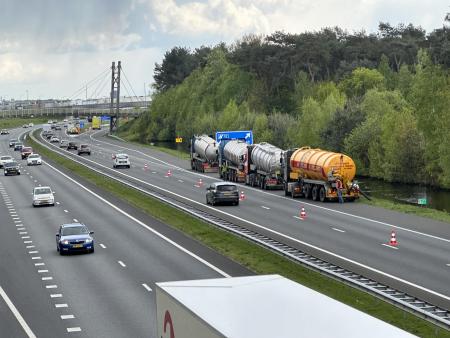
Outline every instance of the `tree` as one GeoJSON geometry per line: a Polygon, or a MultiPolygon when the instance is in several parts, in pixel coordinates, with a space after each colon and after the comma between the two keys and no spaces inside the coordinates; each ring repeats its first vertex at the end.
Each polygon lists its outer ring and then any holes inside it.
{"type": "Polygon", "coordinates": [[[378,71],[374,69],[361,68],[357,68],[352,72],[351,76],[347,77],[341,84],[342,89],[348,97],[362,97],[369,90],[375,88],[379,89],[383,89],[385,80],[382,74],[378,71]]]}

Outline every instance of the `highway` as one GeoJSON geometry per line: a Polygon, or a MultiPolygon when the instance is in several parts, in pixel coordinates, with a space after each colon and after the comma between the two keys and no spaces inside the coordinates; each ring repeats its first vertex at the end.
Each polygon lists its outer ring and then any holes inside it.
{"type": "Polygon", "coordinates": [[[210,207],[205,205],[205,187],[210,183],[218,180],[217,174],[204,174],[192,172],[188,162],[149,148],[123,142],[104,136],[104,131],[87,133],[78,137],[79,142],[89,143],[92,148],[92,156],[83,156],[80,160],[90,163],[94,162],[108,168],[112,168],[111,154],[124,151],[130,155],[132,168],[111,170],[117,177],[131,176],[147,184],[149,190],[162,190],[168,194],[176,194],[189,202],[221,217],[246,226],[302,249],[319,257],[381,282],[450,310],[450,224],[356,203],[346,203],[342,205],[334,203],[322,203],[288,198],[280,191],[270,192],[244,186],[240,189],[245,192],[246,199],[237,207],[226,206],[210,207]],[[399,246],[393,247],[388,245],[392,229],[396,231],[399,246]],[[299,211],[302,206],[307,210],[307,218],[303,221],[298,218],[299,211]],[[172,175],[167,175],[170,168],[172,175]],[[198,184],[201,177],[202,185],[198,184]]]}
{"type": "Polygon", "coordinates": [[[171,228],[79,179],[73,180],[70,175],[46,163],[41,166],[26,167],[19,154],[8,147],[7,140],[24,132],[20,129],[0,138],[0,155],[11,154],[22,163],[22,175],[16,176],[0,177],[0,242],[0,331],[2,337],[63,337],[68,335],[72,337],[156,337],[154,282],[247,275],[251,272],[171,228]],[[92,254],[77,254],[69,256],[61,256],[57,253],[55,235],[59,225],[73,222],[83,222],[95,233],[96,251],[92,254]],[[32,208],[32,187],[49,185],[55,192],[56,206],[32,208]]]}

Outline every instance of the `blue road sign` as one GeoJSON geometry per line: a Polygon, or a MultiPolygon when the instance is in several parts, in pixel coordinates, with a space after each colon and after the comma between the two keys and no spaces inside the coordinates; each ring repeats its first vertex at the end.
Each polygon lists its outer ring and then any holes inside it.
{"type": "Polygon", "coordinates": [[[79,124],[80,129],[84,128],[84,121],[80,121],[79,124]]]}
{"type": "Polygon", "coordinates": [[[110,116],[101,116],[101,120],[104,121],[109,121],[110,120],[110,116]]]}
{"type": "Polygon", "coordinates": [[[225,140],[238,140],[236,139],[243,140],[249,144],[253,144],[253,135],[252,131],[226,131],[224,132],[216,132],[216,142],[220,143],[220,141],[225,140]]]}

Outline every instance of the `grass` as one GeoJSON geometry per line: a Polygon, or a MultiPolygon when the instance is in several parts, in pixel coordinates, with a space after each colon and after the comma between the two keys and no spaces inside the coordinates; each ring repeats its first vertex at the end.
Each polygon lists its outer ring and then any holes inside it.
{"type": "Polygon", "coordinates": [[[148,214],[177,229],[253,271],[259,274],[279,274],[344,303],[409,332],[422,337],[450,337],[450,332],[414,315],[404,311],[377,298],[366,293],[320,274],[259,246],[210,225],[169,206],[157,200],[113,180],[97,174],[92,171],[45,148],[28,138],[28,142],[44,156],[58,164],[70,170],[75,174],[103,189],[113,195],[142,210],[148,214]]]}
{"type": "Polygon", "coordinates": [[[391,210],[397,211],[405,213],[437,220],[445,222],[450,223],[450,214],[446,212],[430,208],[413,205],[406,204],[378,198],[374,198],[370,201],[363,197],[359,198],[359,203],[362,203],[391,210]]]}

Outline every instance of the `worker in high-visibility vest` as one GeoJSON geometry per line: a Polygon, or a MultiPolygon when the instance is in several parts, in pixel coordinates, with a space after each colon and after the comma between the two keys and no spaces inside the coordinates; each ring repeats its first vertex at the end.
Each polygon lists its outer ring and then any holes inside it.
{"type": "Polygon", "coordinates": [[[338,196],[339,203],[344,203],[344,200],[342,194],[343,185],[341,180],[338,177],[336,180],[336,188],[338,196]]]}

